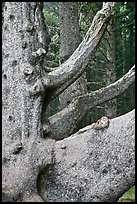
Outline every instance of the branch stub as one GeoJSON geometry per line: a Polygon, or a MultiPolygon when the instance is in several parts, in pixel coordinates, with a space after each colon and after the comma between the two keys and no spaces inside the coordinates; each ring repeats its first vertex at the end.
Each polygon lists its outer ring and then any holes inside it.
{"type": "Polygon", "coordinates": [[[42,91],[41,86],[39,83],[36,83],[33,88],[33,91],[35,95],[41,92],[42,91]]]}
{"type": "Polygon", "coordinates": [[[28,76],[29,75],[33,73],[34,69],[31,67],[26,67],[24,70],[24,75],[28,76]]]}
{"type": "Polygon", "coordinates": [[[46,54],[46,53],[45,49],[41,48],[39,48],[36,53],[39,57],[40,56],[46,54]]]}

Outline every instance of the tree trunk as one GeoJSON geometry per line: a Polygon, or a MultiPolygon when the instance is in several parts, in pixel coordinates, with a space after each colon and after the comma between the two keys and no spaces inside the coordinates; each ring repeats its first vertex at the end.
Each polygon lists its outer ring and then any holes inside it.
{"type": "Polygon", "coordinates": [[[44,172],[39,177],[40,194],[41,194],[44,200],[55,202],[116,202],[120,196],[121,197],[124,192],[128,190],[131,185],[135,182],[135,135],[134,121],[135,117],[135,112],[134,110],[126,114],[111,120],[110,119],[109,128],[97,130],[93,129],[91,124],[85,128],[81,129],[76,133],[70,137],[60,141],[56,142],[54,147],[55,157],[56,162],[54,166],[50,167],[44,172]],[[44,178],[44,182],[42,182],[42,178],[44,178]]]}
{"type": "MultiPolygon", "coordinates": [[[[78,3],[76,2],[60,2],[59,8],[60,20],[60,49],[61,63],[62,63],[68,59],[72,53],[73,53],[80,43],[80,30],[78,18],[78,3]]],[[[86,93],[87,91],[86,81],[85,74],[84,74],[71,85],[61,94],[59,95],[60,107],[59,106],[60,110],[61,110],[67,106],[72,100],[73,99],[82,94],[86,93]]]]}
{"type": "MultiPolygon", "coordinates": [[[[107,58],[106,67],[106,85],[110,85],[112,83],[116,81],[116,75],[115,58],[115,38],[113,30],[113,23],[112,18],[111,20],[108,26],[107,25],[106,34],[106,43],[107,55],[106,60],[107,58]]],[[[117,116],[117,99],[115,98],[105,103],[105,115],[109,117],[109,118],[113,118],[117,116]]]]}
{"type": "Polygon", "coordinates": [[[4,197],[8,198],[8,202],[20,200],[26,200],[28,197],[35,196],[38,202],[42,200],[37,194],[36,182],[38,174],[40,170],[39,166],[44,162],[46,163],[51,160],[51,156],[47,156],[38,160],[38,149],[41,148],[45,151],[47,151],[47,144],[45,147],[41,147],[41,143],[39,141],[43,134],[41,122],[42,100],[42,95],[37,93],[39,88],[39,84],[35,84],[35,80],[38,79],[41,74],[41,68],[38,63],[34,65],[34,59],[32,62],[32,53],[36,51],[40,47],[46,50],[48,46],[46,28],[43,38],[45,45],[39,42],[37,30],[37,10],[36,3],[22,2],[6,2],[4,15],[3,32],[3,71],[3,77],[2,81],[3,85],[2,100],[3,104],[2,105],[2,127],[3,143],[2,147],[3,159],[3,179],[4,197]]]}
{"type": "MultiPolygon", "coordinates": [[[[2,134],[3,138],[2,145],[2,200],[8,202],[42,202],[51,200],[58,201],[73,201],[77,200],[84,201],[108,201],[116,198],[134,182],[134,110],[123,117],[110,121],[110,127],[100,130],[95,130],[88,126],[84,135],[85,129],[66,139],[59,141],[50,138],[52,125],[56,123],[56,117],[52,120],[53,124],[48,123],[44,124],[42,116],[43,106],[47,107],[50,101],[56,97],[78,78],[84,71],[89,60],[94,53],[106,28],[108,21],[113,13],[114,3],[110,2],[104,3],[102,9],[98,12],[94,18],[91,26],[84,40],[66,62],[62,64],[54,71],[46,72],[43,61],[48,45],[48,37],[43,15],[43,2],[6,2],[5,6],[3,28],[2,36],[3,40],[2,49],[3,59],[2,82],[2,134]],[[47,184],[42,194],[41,192],[41,181],[47,184]],[[44,180],[40,178],[44,173],[49,177],[44,180]],[[43,132],[48,133],[48,137],[44,138],[43,132]],[[116,188],[117,184],[121,190],[119,194],[119,188],[116,188]],[[80,179],[77,178],[80,172],[80,179]],[[114,156],[119,154],[119,158],[114,156]],[[112,185],[106,185],[111,182],[112,185]],[[72,173],[73,167],[75,171],[72,173]]],[[[135,65],[125,76],[116,83],[88,95],[80,96],[71,103],[76,106],[63,109],[63,113],[68,114],[64,121],[63,115],[61,115],[58,127],[60,131],[69,120],[73,128],[72,120],[77,120],[81,114],[82,107],[87,111],[87,104],[91,103],[96,104],[103,101],[108,100],[116,96],[117,92],[115,90],[117,89],[119,93],[129,86],[134,80],[135,65]],[[71,114],[71,118],[68,117],[69,113],[71,114]],[[123,84],[119,87],[119,83],[123,84]]]]}

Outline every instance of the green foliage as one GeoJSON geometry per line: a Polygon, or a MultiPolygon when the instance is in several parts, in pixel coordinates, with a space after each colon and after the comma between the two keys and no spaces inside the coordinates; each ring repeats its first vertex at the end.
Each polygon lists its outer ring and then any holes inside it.
{"type": "Polygon", "coordinates": [[[132,186],[128,191],[124,193],[122,197],[127,198],[134,198],[135,194],[135,186],[132,186]]]}
{"type": "MultiPolygon", "coordinates": [[[[116,12],[114,20],[115,30],[115,37],[116,57],[117,77],[118,78],[122,77],[129,69],[135,62],[135,7],[134,2],[126,2],[126,4],[123,2],[118,2],[116,8],[116,12]]],[[[118,113],[116,114],[120,115],[125,113],[131,110],[135,107],[135,84],[134,84],[126,90],[125,93],[121,94],[117,99],[118,103],[118,113]]]]}
{"type": "Polygon", "coordinates": [[[49,10],[44,10],[44,14],[45,20],[49,25],[49,28],[51,26],[55,26],[51,28],[54,30],[56,30],[58,26],[58,19],[57,15],[56,15],[52,12],[47,11],[49,10]]]}
{"type": "Polygon", "coordinates": [[[87,31],[89,27],[92,22],[93,18],[96,13],[101,7],[102,3],[100,2],[79,2],[79,16],[80,30],[82,38],[86,35],[85,34],[87,31]]]}
{"type": "Polygon", "coordinates": [[[53,8],[54,4],[49,5],[48,3],[49,7],[47,9],[46,5],[44,9],[44,14],[46,25],[48,26],[50,38],[51,38],[51,44],[50,42],[48,53],[46,57],[47,66],[55,68],[53,67],[55,67],[59,65],[60,58],[59,55],[59,48],[60,44],[59,39],[59,21],[58,14],[54,12],[53,13],[53,8]]]}
{"type": "Polygon", "coordinates": [[[135,186],[132,186],[129,190],[124,193],[121,198],[120,197],[118,202],[126,202],[126,201],[130,202],[134,202],[135,198],[135,186]]]}

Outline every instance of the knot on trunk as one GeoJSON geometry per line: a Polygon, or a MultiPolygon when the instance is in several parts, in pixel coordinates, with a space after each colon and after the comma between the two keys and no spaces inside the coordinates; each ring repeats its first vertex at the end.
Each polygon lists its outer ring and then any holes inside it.
{"type": "Polygon", "coordinates": [[[38,80],[34,85],[32,89],[34,95],[36,95],[42,92],[43,88],[42,87],[42,83],[38,80]]]}
{"type": "Polygon", "coordinates": [[[35,65],[39,63],[43,60],[43,58],[47,52],[46,51],[44,48],[39,48],[36,52],[32,52],[32,53],[29,60],[30,62],[30,64],[35,65]]]}
{"type": "Polygon", "coordinates": [[[28,23],[26,26],[26,31],[28,32],[32,32],[34,29],[34,25],[32,23],[28,23]]]}
{"type": "Polygon", "coordinates": [[[24,75],[27,76],[28,76],[34,72],[34,68],[31,66],[27,67],[26,67],[23,72],[24,72],[24,75]]]}

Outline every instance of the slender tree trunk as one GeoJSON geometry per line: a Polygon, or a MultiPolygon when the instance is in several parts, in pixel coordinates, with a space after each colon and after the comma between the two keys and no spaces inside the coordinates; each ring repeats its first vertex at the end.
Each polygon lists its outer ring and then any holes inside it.
{"type": "MultiPolygon", "coordinates": [[[[80,43],[80,31],[78,17],[78,3],[76,2],[60,2],[59,10],[60,18],[60,49],[61,63],[68,59],[72,53],[73,53],[80,43]]],[[[78,79],[63,92],[59,97],[60,105],[60,109],[62,109],[66,107],[72,100],[74,98],[78,96],[87,92],[87,90],[85,74],[84,74],[78,79]]]]}
{"type": "MultiPolygon", "coordinates": [[[[115,38],[113,30],[113,23],[112,18],[111,20],[108,26],[107,25],[106,36],[106,47],[107,55],[106,60],[107,58],[106,67],[106,85],[110,85],[112,83],[116,81],[116,76],[115,59],[115,38]]],[[[116,117],[117,113],[117,99],[115,98],[105,103],[105,116],[106,114],[109,118],[113,118],[116,117]]]]}

